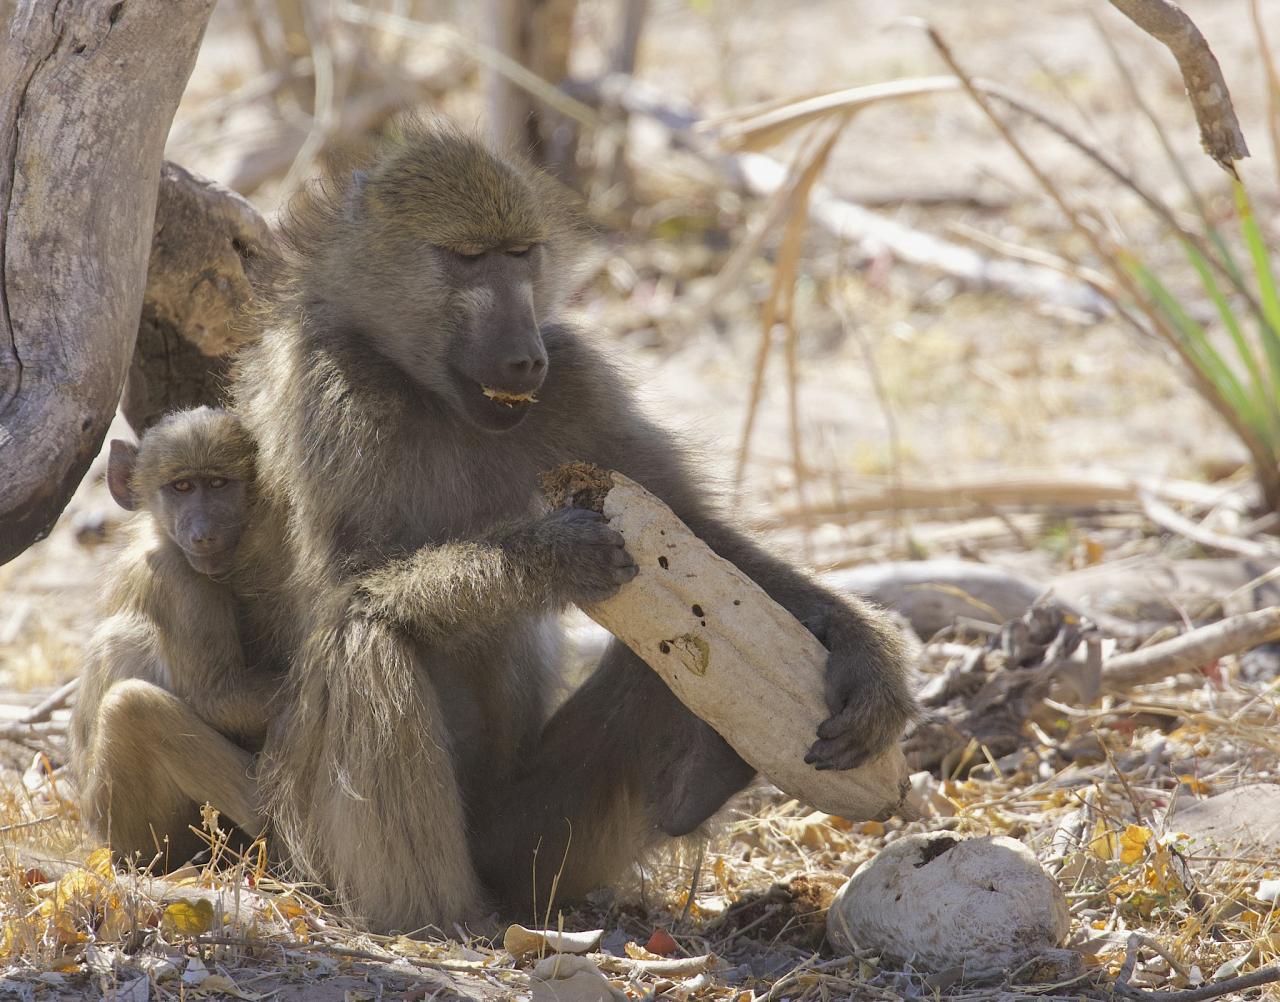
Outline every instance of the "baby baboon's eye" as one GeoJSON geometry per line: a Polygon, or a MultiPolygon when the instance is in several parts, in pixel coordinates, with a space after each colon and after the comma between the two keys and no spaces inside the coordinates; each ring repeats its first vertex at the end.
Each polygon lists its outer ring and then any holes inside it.
{"type": "Polygon", "coordinates": [[[191,491],[193,487],[192,481],[186,479],[180,479],[170,483],[170,488],[178,493],[186,493],[191,491]]]}
{"type": "Polygon", "coordinates": [[[458,259],[470,263],[478,262],[484,255],[484,250],[480,248],[470,247],[454,248],[453,253],[458,259]]]}
{"type": "Polygon", "coordinates": [[[229,481],[226,478],[218,477],[209,478],[208,485],[211,489],[219,489],[225,487],[229,481]]]}
{"type": "Polygon", "coordinates": [[[506,249],[506,255],[514,257],[525,257],[531,250],[533,245],[520,245],[506,249]]]}

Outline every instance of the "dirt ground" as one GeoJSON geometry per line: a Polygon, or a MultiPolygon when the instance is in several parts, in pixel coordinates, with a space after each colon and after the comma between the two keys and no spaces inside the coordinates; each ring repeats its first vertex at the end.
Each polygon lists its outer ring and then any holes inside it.
{"type": "MultiPolygon", "coordinates": [[[[734,802],[714,836],[654,862],[630,886],[563,917],[565,929],[603,929],[606,956],[670,929],[679,955],[715,954],[719,962],[665,980],[621,961],[602,967],[628,997],[716,998],[1081,997],[1116,973],[1133,929],[1160,941],[1173,961],[1145,954],[1134,985],[1177,989],[1277,962],[1280,922],[1255,891],[1276,877],[1280,846],[1186,850],[1199,868],[1176,888],[1161,876],[1158,841],[1177,827],[1156,822],[1172,797],[1204,798],[1252,779],[1279,781],[1274,657],[1266,653],[1222,662],[1221,672],[1062,712],[1057,721],[986,773],[937,770],[917,784],[932,808],[921,821],[849,824],[758,786],[734,802]],[[1070,942],[1087,973],[974,987],[926,979],[869,951],[850,960],[823,946],[822,919],[833,889],[865,859],[904,834],[942,827],[970,834],[1013,834],[1052,864],[1073,908],[1070,942]],[[1135,825],[1151,833],[1150,853],[1132,860],[1108,841],[1135,825]],[[1070,815],[1085,827],[1069,851],[1054,840],[1070,815]]],[[[950,512],[873,512],[862,518],[797,518],[798,506],[839,512],[842,500],[901,481],[999,483],[1021,476],[1076,484],[1101,477],[1196,484],[1221,493],[1196,514],[1229,531],[1253,518],[1244,450],[1180,375],[1168,352],[1111,316],[1089,316],[1036,298],[971,288],[935,268],[904,264],[887,251],[810,227],[797,288],[798,409],[804,483],[796,482],[781,345],[775,344],[741,491],[732,504],[780,550],[823,571],[894,559],[960,556],[1016,569],[1043,583],[1085,570],[1099,581],[1138,562],[1191,561],[1211,554],[1147,522],[1138,503],[956,504],[950,512]]],[[[1054,112],[1180,209],[1186,201],[1153,136],[1118,81],[1094,19],[1114,38],[1216,216],[1232,211],[1225,174],[1198,150],[1193,119],[1170,56],[1105,4],[1066,0],[1015,4],[904,0],[653,0],[636,73],[667,98],[712,117],[781,98],[945,71],[912,16],[934,24],[973,74],[1001,82],[1054,112]]],[[[653,129],[637,121],[631,131],[635,185],[628,206],[599,219],[591,272],[575,306],[613,335],[651,413],[688,434],[717,476],[731,483],[775,256],[772,239],[724,297],[700,307],[722,265],[765,210],[683,154],[653,151],[653,129]]],[[[0,998],[134,997],[142,953],[166,957],[177,973],[149,974],[153,998],[232,990],[183,975],[197,954],[244,998],[546,997],[502,948],[502,926],[453,931],[425,946],[375,940],[345,928],[297,888],[260,884],[273,903],[227,909],[227,943],[194,947],[171,927],[145,943],[102,934],[103,914],[152,915],[163,894],[136,884],[97,890],[95,919],[38,920],[30,884],[58,882],[52,870],[0,894],[11,967],[0,975],[0,998]]],[[[1081,251],[1062,219],[980,115],[958,94],[869,107],[847,125],[821,180],[834,193],[908,227],[972,247],[962,229],[1057,254],[1081,251]]],[[[0,700],[13,716],[77,673],[115,528],[122,522],[94,468],[51,536],[0,570],[0,700]]],[[[215,178],[229,178],[276,127],[251,103],[212,116],[221,98],[258,74],[240,4],[222,0],[176,120],[168,157],[215,178]]],[[[1240,167],[1263,225],[1280,234],[1278,174],[1266,136],[1264,75],[1244,0],[1186,0],[1220,60],[1253,153],[1240,167]]],[[[1181,292],[1195,279],[1151,215],[1059,141],[1025,124],[1020,133],[1064,190],[1108,219],[1181,292]]],[[[73,808],[32,746],[6,744],[0,842],[83,859],[73,808]]],[[[616,2],[582,0],[574,72],[587,77],[602,66],[618,20],[616,2]]],[[[470,124],[484,111],[474,70],[465,63],[440,109],[470,124]]],[[[479,30],[471,5],[424,5],[469,33],[479,30]]],[[[282,205],[281,172],[251,196],[266,214],[282,205]]],[[[228,899],[244,872],[191,881],[228,899]]],[[[1280,44],[1280,5],[1262,2],[1268,33],[1280,44]]],[[[1183,596],[1166,596],[1174,622],[1183,596]]],[[[786,162],[796,143],[769,151],[786,162]]]]}

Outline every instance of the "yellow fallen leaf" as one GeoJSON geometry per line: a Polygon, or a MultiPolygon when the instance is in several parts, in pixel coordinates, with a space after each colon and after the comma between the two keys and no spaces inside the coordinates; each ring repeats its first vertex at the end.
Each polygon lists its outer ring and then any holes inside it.
{"type": "Polygon", "coordinates": [[[83,864],[85,869],[102,877],[107,878],[112,876],[111,851],[109,847],[103,846],[90,853],[83,864]]]}
{"type": "Polygon", "coordinates": [[[1125,864],[1131,864],[1140,860],[1144,857],[1147,845],[1153,837],[1153,833],[1151,829],[1141,825],[1129,824],[1119,838],[1119,857],[1121,862],[1125,864]]]}
{"type": "Polygon", "coordinates": [[[1119,840],[1116,833],[1108,828],[1104,820],[1098,819],[1093,828],[1093,832],[1088,844],[1089,851],[1097,858],[1103,861],[1111,861],[1117,858],[1119,851],[1119,840]]]}
{"type": "Polygon", "coordinates": [[[192,901],[180,901],[172,903],[165,908],[161,920],[161,928],[168,936],[195,936],[207,932],[212,926],[214,918],[214,909],[211,901],[203,898],[192,901]]]}

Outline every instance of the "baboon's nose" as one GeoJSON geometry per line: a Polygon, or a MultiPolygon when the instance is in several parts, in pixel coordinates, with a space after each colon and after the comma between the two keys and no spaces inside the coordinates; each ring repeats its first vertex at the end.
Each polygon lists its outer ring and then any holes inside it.
{"type": "Polygon", "coordinates": [[[546,356],[530,354],[509,357],[504,364],[506,388],[522,391],[534,391],[540,386],[546,371],[546,356]]]}
{"type": "Polygon", "coordinates": [[[220,541],[220,537],[216,532],[210,531],[197,531],[191,535],[192,548],[199,552],[207,552],[211,550],[216,549],[220,541]]]}

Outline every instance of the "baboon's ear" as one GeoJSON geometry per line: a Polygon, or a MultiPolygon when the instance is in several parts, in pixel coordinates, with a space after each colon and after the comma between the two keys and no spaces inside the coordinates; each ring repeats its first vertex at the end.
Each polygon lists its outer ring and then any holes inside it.
{"type": "Polygon", "coordinates": [[[125,510],[133,511],[137,509],[138,502],[133,493],[130,484],[138,453],[138,447],[122,440],[112,440],[110,444],[106,479],[112,497],[125,510]]]}
{"type": "Polygon", "coordinates": [[[346,213],[348,220],[354,220],[360,213],[368,175],[368,171],[361,169],[352,170],[352,182],[346,198],[346,213]]]}

